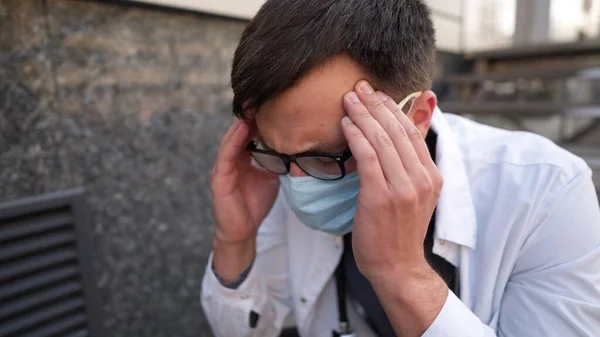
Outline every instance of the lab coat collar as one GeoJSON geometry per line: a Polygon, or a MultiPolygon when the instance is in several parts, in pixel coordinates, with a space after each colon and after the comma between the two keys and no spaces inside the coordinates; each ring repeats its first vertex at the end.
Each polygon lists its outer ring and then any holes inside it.
{"type": "Polygon", "coordinates": [[[438,201],[436,212],[436,222],[435,237],[441,240],[448,241],[475,249],[477,225],[474,202],[461,152],[455,135],[440,109],[436,107],[433,114],[431,128],[437,133],[438,137],[436,148],[436,164],[443,178],[444,182],[438,201]]]}

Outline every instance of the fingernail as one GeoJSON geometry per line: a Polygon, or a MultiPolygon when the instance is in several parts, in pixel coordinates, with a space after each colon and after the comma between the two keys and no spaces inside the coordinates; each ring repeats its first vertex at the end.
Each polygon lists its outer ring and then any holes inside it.
{"type": "Polygon", "coordinates": [[[360,101],[356,93],[355,92],[351,92],[347,94],[347,99],[351,102],[355,104],[360,103],[360,101]]]}
{"type": "Polygon", "coordinates": [[[348,116],[344,116],[342,120],[342,123],[347,124],[352,124],[352,121],[348,116]]]}
{"type": "Polygon", "coordinates": [[[365,81],[361,81],[361,82],[359,85],[359,89],[364,93],[368,94],[372,94],[374,91],[372,87],[365,81]]]}
{"type": "Polygon", "coordinates": [[[379,99],[383,102],[387,101],[390,98],[387,95],[381,92],[377,92],[377,95],[379,99]]]}

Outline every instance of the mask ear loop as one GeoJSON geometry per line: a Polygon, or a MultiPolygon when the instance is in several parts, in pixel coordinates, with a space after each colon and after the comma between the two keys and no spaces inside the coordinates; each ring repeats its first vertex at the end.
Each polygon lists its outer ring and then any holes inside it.
{"type": "Polygon", "coordinates": [[[404,98],[398,105],[401,111],[405,111],[403,109],[406,104],[407,104],[412,100],[411,106],[409,107],[409,111],[406,113],[407,117],[411,117],[410,113],[412,112],[412,108],[415,100],[422,95],[423,91],[419,91],[411,94],[404,98]]]}

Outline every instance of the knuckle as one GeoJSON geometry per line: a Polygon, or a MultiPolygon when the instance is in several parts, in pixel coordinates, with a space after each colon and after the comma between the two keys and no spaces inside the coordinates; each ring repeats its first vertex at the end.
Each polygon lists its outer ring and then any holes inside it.
{"type": "Polygon", "coordinates": [[[382,101],[378,100],[374,100],[374,101],[368,103],[367,106],[370,109],[380,109],[380,108],[385,106],[385,105],[382,101]]]}
{"type": "Polygon", "coordinates": [[[407,136],[406,131],[400,122],[396,121],[390,123],[389,128],[391,130],[397,135],[403,137],[407,136]]]}
{"type": "Polygon", "coordinates": [[[357,117],[361,118],[362,119],[368,119],[372,118],[372,117],[369,111],[365,109],[359,109],[356,113],[357,117]]]}
{"type": "Polygon", "coordinates": [[[396,192],[396,199],[402,204],[411,204],[417,201],[417,194],[414,189],[410,188],[404,188],[396,192]]]}
{"type": "Polygon", "coordinates": [[[377,197],[372,198],[371,203],[376,207],[380,209],[386,209],[392,206],[393,200],[393,199],[388,193],[382,192],[383,193],[379,193],[377,197]]]}
{"type": "Polygon", "coordinates": [[[396,105],[391,109],[392,114],[396,116],[402,113],[402,114],[404,113],[400,107],[396,105]]]}
{"type": "Polygon", "coordinates": [[[390,136],[386,133],[378,133],[376,136],[378,146],[385,148],[391,147],[393,146],[393,142],[390,136]]]}
{"type": "Polygon", "coordinates": [[[365,137],[363,132],[357,127],[354,127],[350,130],[349,131],[350,135],[356,138],[363,138],[365,137]]]}
{"type": "Polygon", "coordinates": [[[376,151],[372,149],[368,149],[370,150],[366,150],[364,154],[364,159],[368,162],[378,165],[379,164],[379,160],[376,151]]]}
{"type": "Polygon", "coordinates": [[[422,135],[418,128],[414,126],[411,126],[406,132],[411,139],[416,140],[422,139],[422,135]]]}
{"type": "Polygon", "coordinates": [[[444,180],[443,182],[443,177],[437,171],[432,177],[432,183],[434,192],[438,195],[439,195],[443,186],[444,180]]]}
{"type": "Polygon", "coordinates": [[[420,174],[416,179],[415,183],[417,188],[420,193],[429,193],[434,190],[433,189],[433,184],[431,180],[428,175],[424,174],[420,174]]]}

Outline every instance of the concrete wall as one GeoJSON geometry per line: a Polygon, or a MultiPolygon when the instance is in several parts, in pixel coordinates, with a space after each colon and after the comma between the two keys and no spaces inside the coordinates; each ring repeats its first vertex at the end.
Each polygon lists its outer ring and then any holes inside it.
{"type": "MultiPolygon", "coordinates": [[[[87,189],[94,222],[96,278],[104,305],[104,322],[108,337],[212,336],[198,302],[200,284],[209,250],[213,228],[209,192],[209,174],[220,138],[232,118],[229,76],[232,56],[246,22],[197,13],[144,6],[139,3],[59,0],[1,0],[0,5],[0,202],[26,196],[81,186],[87,189]]],[[[443,53],[440,57],[439,74],[454,69],[454,56],[443,53]]]]}
{"type": "Polygon", "coordinates": [[[104,321],[108,337],[211,336],[198,300],[201,279],[210,247],[212,228],[208,183],[209,173],[220,137],[231,120],[229,76],[231,59],[245,22],[196,14],[98,2],[55,0],[1,0],[0,5],[0,201],[83,185],[87,189],[94,220],[96,275],[104,306],[104,321]]]}

